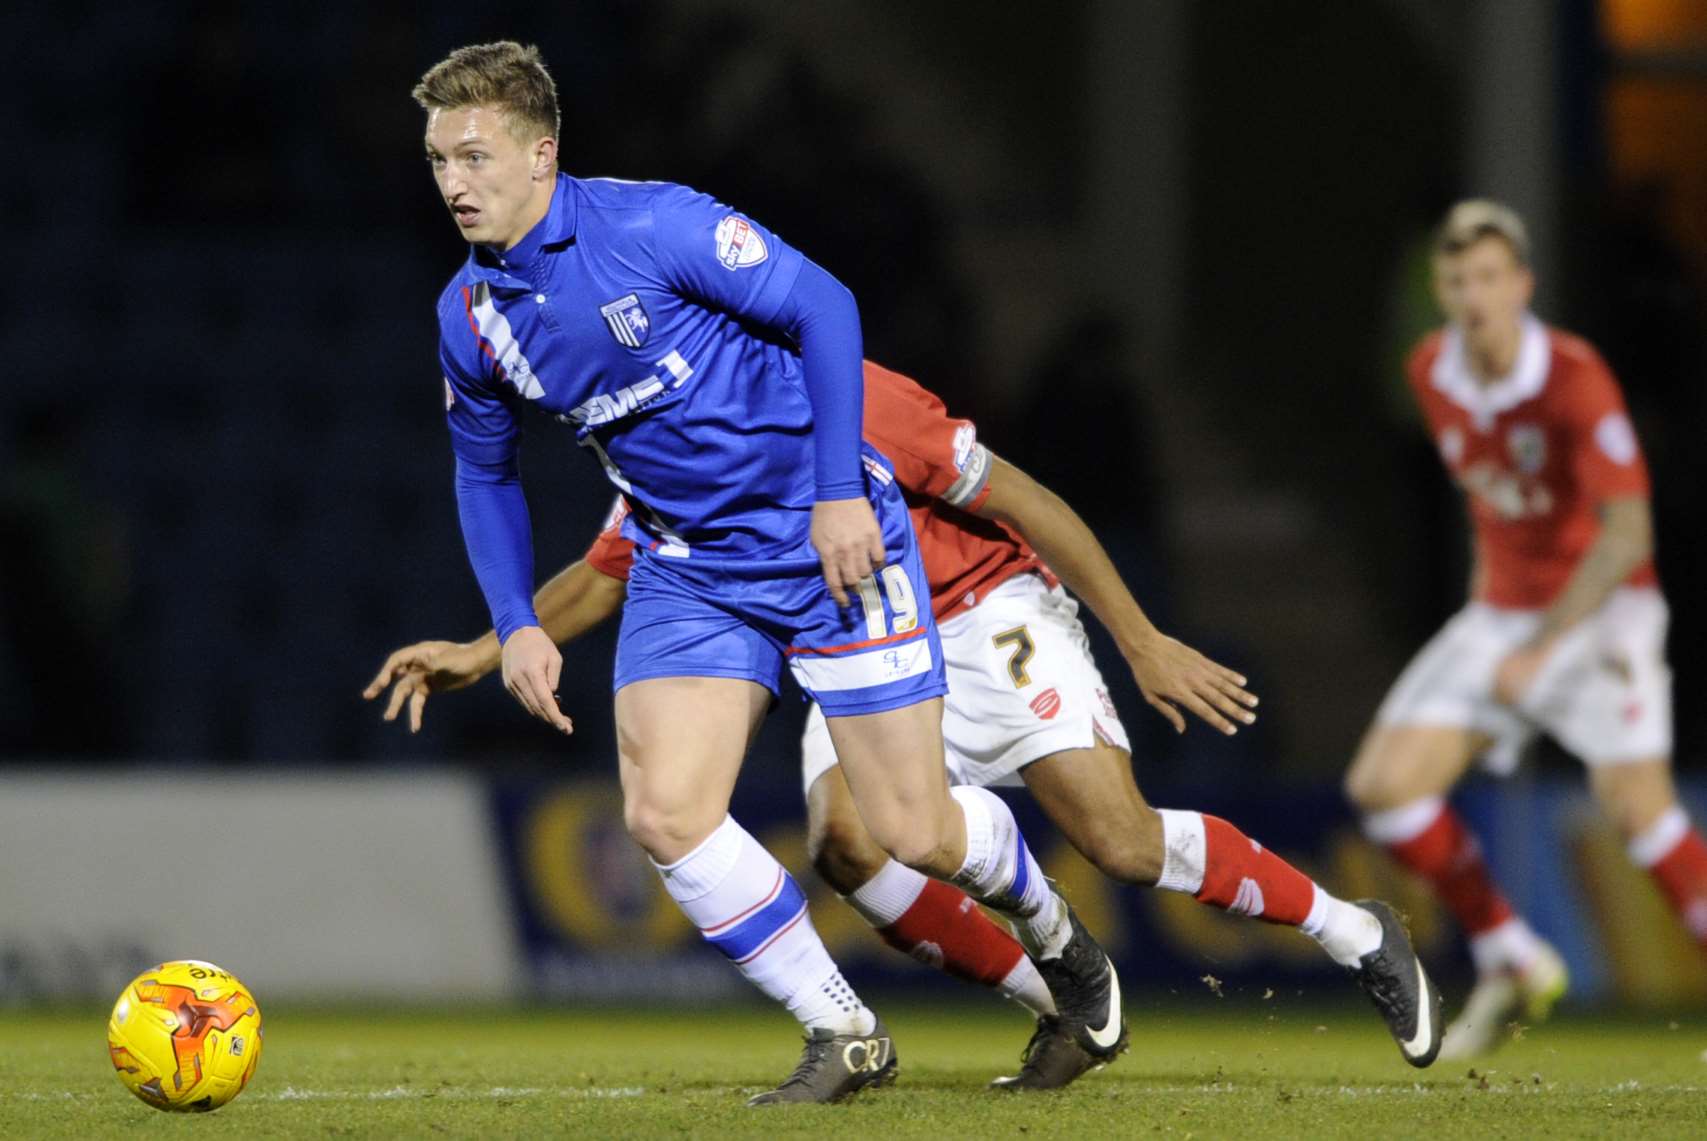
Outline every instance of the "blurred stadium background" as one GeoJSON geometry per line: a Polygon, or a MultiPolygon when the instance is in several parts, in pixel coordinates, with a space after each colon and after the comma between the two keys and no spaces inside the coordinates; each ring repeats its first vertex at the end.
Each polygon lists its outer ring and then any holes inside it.
{"type": "MultiPolygon", "coordinates": [[[[620,828],[608,700],[611,639],[595,636],[571,652],[562,697],[579,730],[567,741],[524,717],[495,682],[431,702],[419,737],[384,724],[357,693],[390,648],[424,637],[473,637],[487,621],[458,539],[434,350],[433,299],[464,253],[423,169],[411,84],[453,45],[503,37],[539,42],[560,84],[568,171],[689,182],[760,217],[856,289],[871,357],[919,378],[1091,519],[1158,624],[1249,673],[1264,699],[1262,723],[1228,742],[1199,727],[1176,740],[1099,643],[1151,800],[1224,812],[1344,892],[1397,897],[1443,973],[1467,970],[1443,917],[1354,835],[1337,780],[1388,680],[1460,599],[1466,574],[1459,506],[1401,391],[1400,355],[1434,317],[1426,286],[1428,230],[1451,200],[1473,192],[1505,198],[1527,214],[1538,242],[1542,314],[1598,341],[1622,378],[1656,476],[1661,571],[1673,602],[1680,769],[1697,816],[1707,817],[1707,660],[1701,435],[1707,428],[1707,6],[1687,0],[1368,0],[1356,4],[1061,0],[1051,3],[405,2],[300,6],[209,2],[33,5],[0,45],[0,65],[23,100],[0,193],[14,267],[0,282],[0,534],[0,1007],[110,997],[141,965],[171,956],[216,959],[268,998],[743,999],[744,986],[681,920],[620,828]]],[[[1568,953],[1584,1000],[1675,1007],[1707,1000],[1707,970],[1585,800],[1575,764],[1543,748],[1515,782],[1471,784],[1461,797],[1535,924],[1568,953]]],[[[1138,988],[1333,984],[1302,939],[1166,899],[1112,889],[1047,838],[1048,862],[1138,988]]],[[[579,556],[609,501],[593,465],[540,449],[527,460],[540,573],[579,556]]],[[[736,813],[803,874],[795,739],[802,710],[790,701],[774,715],[743,776],[736,813]]],[[[888,952],[819,886],[815,920],[861,986],[953,987],[888,952]]]]}

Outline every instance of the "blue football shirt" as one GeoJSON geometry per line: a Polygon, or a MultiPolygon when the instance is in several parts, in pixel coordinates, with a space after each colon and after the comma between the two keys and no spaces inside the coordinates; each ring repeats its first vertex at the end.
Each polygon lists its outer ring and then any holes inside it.
{"type": "Polygon", "coordinates": [[[633,506],[638,539],[661,555],[752,567],[774,559],[813,559],[807,538],[815,495],[812,415],[798,350],[770,328],[805,264],[802,255],[765,228],[708,196],[674,184],[574,178],[559,174],[548,214],[520,244],[503,254],[478,246],[441,296],[438,308],[448,422],[456,456],[489,467],[515,458],[520,410],[530,405],[570,426],[633,506]]]}

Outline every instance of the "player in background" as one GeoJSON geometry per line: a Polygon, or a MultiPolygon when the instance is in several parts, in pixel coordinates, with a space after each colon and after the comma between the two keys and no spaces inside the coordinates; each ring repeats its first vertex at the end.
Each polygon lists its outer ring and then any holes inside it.
{"type": "Polygon", "coordinates": [[[784,662],[824,709],[860,816],[887,853],[925,874],[948,880],[1012,919],[1071,1033],[1096,1056],[1118,1053],[1126,1033],[1112,964],[1040,871],[1005,803],[982,789],[950,789],[943,775],[941,650],[909,517],[887,461],[861,442],[861,336],[857,302],[839,282],[755,221],[681,185],[573,178],[558,171],[559,114],[555,86],[536,49],[504,42],[460,48],[427,72],[412,94],[426,113],[425,150],[440,195],[470,253],[438,300],[441,363],[463,541],[501,641],[503,675],[561,732],[573,728],[552,697],[563,659],[533,609],[533,536],[518,463],[521,414],[583,447],[633,508],[625,532],[641,546],[628,582],[613,684],[625,826],[655,863],[669,895],[746,978],[800,1019],[807,1041],[794,1073],[751,1104],[834,1100],[893,1078],[896,1056],[884,1025],[847,985],[812,928],[798,884],[727,812],[750,737],[778,691],[784,662]]]}
{"type": "Polygon", "coordinates": [[[1655,576],[1648,474],[1616,381],[1592,345],[1544,324],[1528,311],[1533,289],[1525,227],[1513,210],[1475,199],[1455,205],[1438,231],[1434,286],[1448,325],[1421,341],[1409,360],[1408,378],[1447,470],[1466,494],[1475,539],[1470,601],[1416,656],[1387,695],[1347,775],[1346,788],[1368,835],[1429,884],[1468,935],[1478,981],[1446,1037],[1442,1057],[1462,1057],[1492,1048],[1512,1017],[1543,1018],[1569,982],[1561,957],[1521,918],[1491,875],[1478,842],[1445,797],[1473,763],[1509,775],[1526,740],[1545,731],[1586,764],[1593,793],[1696,940],[1707,941],[1707,847],[1677,801],[1670,770],[1672,694],[1663,648],[1669,613],[1655,576]]]}
{"type": "MultiPolygon", "coordinates": [[[[907,378],[866,362],[865,440],[891,459],[911,512],[940,628],[949,686],[943,723],[950,780],[959,787],[1023,783],[1074,847],[1118,882],[1182,891],[1211,906],[1304,930],[1370,992],[1409,1062],[1427,1066],[1440,1039],[1438,1000],[1397,920],[1383,903],[1343,903],[1225,820],[1196,812],[1151,808],[1135,784],[1128,739],[1094,661],[1069,586],[1113,634],[1147,701],[1183,733],[1187,710],[1229,735],[1237,726],[1211,699],[1228,684],[1252,707],[1243,678],[1157,630],[1128,591],[1097,539],[1069,505],[979,443],[973,423],[951,418],[937,398],[907,378]]],[[[808,848],[817,871],[890,945],[952,974],[1018,999],[1039,1017],[1021,1072],[994,1083],[1008,1089],[1058,1089],[1098,1063],[1060,1023],[1021,946],[989,921],[965,894],[890,859],[861,824],[820,708],[813,706],[802,741],[802,772],[808,806],[808,848]]],[[[545,584],[535,600],[543,628],[562,645],[616,614],[635,553],[620,531],[621,502],[585,557],[545,584]]],[[[392,720],[407,701],[411,731],[417,730],[428,693],[465,686],[499,667],[497,639],[490,633],[471,643],[426,642],[393,653],[365,691],[370,700],[395,681],[385,717],[392,720]]]]}

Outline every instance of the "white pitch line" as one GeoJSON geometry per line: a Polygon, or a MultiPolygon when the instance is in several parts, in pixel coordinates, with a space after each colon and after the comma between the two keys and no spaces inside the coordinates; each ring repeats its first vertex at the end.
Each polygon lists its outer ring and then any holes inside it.
{"type": "MultiPolygon", "coordinates": [[[[555,1089],[495,1086],[490,1088],[397,1086],[374,1090],[313,1090],[287,1086],[276,1092],[251,1091],[246,1100],[293,1101],[372,1101],[414,1099],[463,1100],[488,1100],[546,1098],[577,1100],[627,1099],[644,1096],[648,1092],[645,1087],[570,1087],[555,1089]]],[[[106,1099],[109,1095],[70,1091],[23,1091],[19,1092],[0,1092],[0,1101],[41,1102],[80,1102],[106,1099]]]]}
{"type": "MultiPolygon", "coordinates": [[[[1272,1095],[1278,1086],[1295,1098],[1354,1098],[1424,1096],[1455,1093],[1467,1089],[1484,1094],[1527,1096],[1560,1092],[1558,1081],[1547,1080],[1537,1086],[1530,1078],[1515,1083],[1507,1079],[1491,1081],[1486,1090],[1467,1083],[1358,1086],[1343,1085],[1332,1088],[1304,1085],[1293,1087],[1281,1081],[1239,1084],[1224,1082],[1201,1085],[1133,1085],[1133,1090],[1148,1095],[1272,1095]]],[[[1564,1091],[1579,1096],[1626,1094],[1696,1094],[1707,1092],[1707,1087],[1688,1084],[1649,1086],[1634,1079],[1598,1089],[1568,1089],[1564,1091]]]]}
{"type": "Polygon", "coordinates": [[[293,1101],[348,1101],[414,1099],[459,1100],[489,1100],[534,1098],[587,1099],[617,1099],[641,1097],[648,1091],[643,1087],[599,1087],[548,1089],[533,1087],[493,1087],[481,1089],[454,1087],[418,1087],[396,1086],[380,1090],[311,1090],[287,1086],[278,1092],[259,1094],[258,1100],[293,1101]]]}
{"type": "MultiPolygon", "coordinates": [[[[276,1092],[251,1091],[246,1100],[292,1101],[485,1100],[547,1098],[569,1100],[627,1099],[648,1096],[648,1088],[639,1086],[542,1088],[497,1086],[485,1088],[396,1086],[373,1090],[313,1090],[288,1086],[276,1092]]],[[[1135,1091],[1150,1095],[1211,1094],[1272,1096],[1277,1086],[1297,1098],[1346,1098],[1408,1096],[1451,1093],[1471,1087],[1455,1083],[1427,1086],[1421,1084],[1323,1087],[1287,1087],[1283,1081],[1239,1084],[1229,1082],[1195,1085],[1134,1086],[1135,1091]]],[[[1707,1094],[1707,1087],[1691,1084],[1645,1085],[1634,1079],[1595,1090],[1567,1090],[1578,1096],[1629,1094],[1707,1094]]],[[[0,1091],[0,1102],[82,1102],[104,1099],[109,1095],[70,1091],[0,1091]]],[[[1491,1082],[1485,1094],[1529,1094],[1558,1092],[1557,1082],[1547,1081],[1538,1087],[1530,1081],[1514,1083],[1508,1080],[1491,1082]]],[[[700,1092],[732,1092],[738,1087],[726,1087],[722,1090],[700,1092]]]]}

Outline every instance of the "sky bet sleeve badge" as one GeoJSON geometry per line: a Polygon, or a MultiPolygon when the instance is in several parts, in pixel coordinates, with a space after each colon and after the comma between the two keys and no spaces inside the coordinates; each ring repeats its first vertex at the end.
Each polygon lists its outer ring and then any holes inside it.
{"type": "Polygon", "coordinates": [[[715,230],[714,237],[718,259],[725,268],[732,270],[754,266],[763,263],[769,255],[762,235],[747,220],[735,215],[730,215],[721,220],[715,230]]]}

